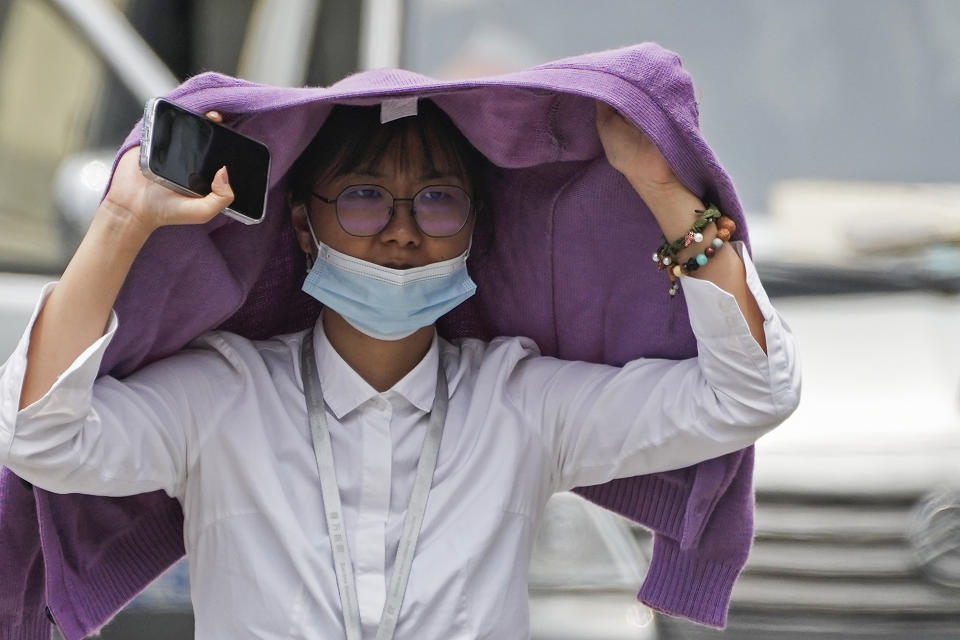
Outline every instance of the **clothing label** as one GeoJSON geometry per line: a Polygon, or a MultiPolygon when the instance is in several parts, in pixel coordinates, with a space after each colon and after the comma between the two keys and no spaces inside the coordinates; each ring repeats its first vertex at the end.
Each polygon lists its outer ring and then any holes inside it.
{"type": "Polygon", "coordinates": [[[381,109],[380,120],[381,124],[405,117],[417,115],[418,103],[418,98],[415,96],[407,96],[405,97],[386,99],[381,103],[381,109]]]}

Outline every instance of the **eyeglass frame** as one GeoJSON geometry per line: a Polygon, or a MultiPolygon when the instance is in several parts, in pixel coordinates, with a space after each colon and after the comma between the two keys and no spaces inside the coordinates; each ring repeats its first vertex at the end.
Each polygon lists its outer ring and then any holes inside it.
{"type": "Polygon", "coordinates": [[[463,230],[475,210],[474,201],[466,189],[458,185],[444,184],[434,184],[425,186],[419,190],[410,198],[398,198],[386,187],[373,183],[359,183],[344,187],[335,198],[329,199],[311,190],[312,196],[327,204],[333,204],[335,208],[335,213],[338,224],[343,231],[352,237],[373,237],[382,232],[389,224],[395,214],[395,202],[400,201],[411,201],[411,215],[418,230],[425,235],[432,238],[449,238],[455,236],[463,230]],[[461,191],[467,199],[468,207],[467,214],[459,228],[454,233],[443,235],[435,235],[428,233],[421,228],[416,215],[416,209],[413,203],[418,195],[429,189],[439,187],[453,188],[461,191]],[[358,187],[375,187],[382,190],[392,198],[392,203],[388,210],[389,214],[384,226],[374,233],[360,235],[352,233],[344,227],[339,214],[339,207],[337,203],[340,197],[349,190],[358,187]]]}

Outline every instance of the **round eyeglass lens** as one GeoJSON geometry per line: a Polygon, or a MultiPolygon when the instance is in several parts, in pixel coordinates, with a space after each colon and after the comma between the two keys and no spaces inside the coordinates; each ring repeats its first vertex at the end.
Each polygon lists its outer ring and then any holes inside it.
{"type": "Polygon", "coordinates": [[[339,195],[336,201],[337,216],[341,227],[349,234],[360,236],[371,236],[380,232],[389,222],[394,198],[384,189],[374,185],[356,185],[347,188],[339,195]]]}
{"type": "Polygon", "coordinates": [[[430,236],[441,237],[455,235],[465,224],[470,212],[470,198],[463,189],[453,186],[431,186],[423,189],[415,195],[413,205],[416,221],[422,232],[430,236]]]}

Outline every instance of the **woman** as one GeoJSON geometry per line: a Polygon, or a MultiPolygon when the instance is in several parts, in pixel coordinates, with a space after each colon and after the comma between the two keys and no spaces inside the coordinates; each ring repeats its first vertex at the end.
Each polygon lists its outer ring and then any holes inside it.
{"type": "MultiPolygon", "coordinates": [[[[437,338],[433,322],[472,291],[464,266],[476,225],[485,224],[479,156],[440,110],[422,101],[420,114],[379,126],[376,108],[337,109],[291,172],[290,204],[297,243],[313,264],[303,288],[326,305],[313,330],[256,342],[223,332],[206,335],[190,349],[144,368],[125,380],[93,379],[99,358],[118,322],[110,311],[131,264],[151,233],[161,226],[204,223],[232,201],[228,175],[221,169],[205,199],[184,198],[142,178],[134,149],[120,158],[114,180],[82,244],[56,287],[48,287],[29,335],[16,424],[0,424],[10,444],[4,463],[28,481],[50,490],[117,495],[162,489],[182,503],[198,637],[351,637],[403,637],[520,637],[526,635],[526,567],[536,523],[548,496],[557,491],[686,465],[742,448],[784,419],[795,407],[798,388],[776,389],[763,365],[767,343],[790,349],[788,335],[773,315],[738,244],[720,243],[705,264],[685,275],[683,288],[701,351],[698,358],[679,361],[640,359],[619,368],[540,357],[534,344],[522,338],[449,342],[437,338]],[[56,391],[56,381],[75,370],[87,387],[56,391]],[[429,284],[413,307],[406,286],[429,284]],[[322,452],[328,437],[335,465],[322,452]],[[358,288],[380,296],[355,296],[358,288]],[[415,504],[425,511],[417,523],[415,504]]],[[[651,140],[604,103],[596,103],[596,128],[608,161],[633,185],[669,239],[687,237],[706,205],[680,183],[651,140]]],[[[690,245],[661,253],[679,265],[702,253],[720,231],[709,221],[690,245]]]]}

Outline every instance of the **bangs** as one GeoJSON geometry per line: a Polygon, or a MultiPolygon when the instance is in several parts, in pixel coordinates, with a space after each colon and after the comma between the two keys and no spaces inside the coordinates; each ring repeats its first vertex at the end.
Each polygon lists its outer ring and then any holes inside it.
{"type": "Polygon", "coordinates": [[[315,181],[333,179],[350,174],[381,174],[389,159],[395,162],[394,167],[412,174],[428,176],[452,175],[458,177],[475,198],[480,197],[485,159],[467,140],[446,114],[430,100],[423,99],[419,101],[418,114],[380,124],[380,105],[359,107],[336,105],[317,135],[291,169],[291,188],[296,199],[307,201],[315,181]],[[422,166],[410,166],[413,161],[422,166]]]}
{"type": "Polygon", "coordinates": [[[455,175],[468,185],[470,181],[466,168],[460,160],[457,149],[449,136],[440,135],[436,129],[428,129],[423,120],[416,117],[408,117],[377,127],[369,140],[357,140],[356,146],[340,155],[325,172],[324,178],[335,178],[354,173],[369,174],[382,173],[388,161],[392,159],[394,167],[412,175],[437,176],[442,175],[455,175]]]}

